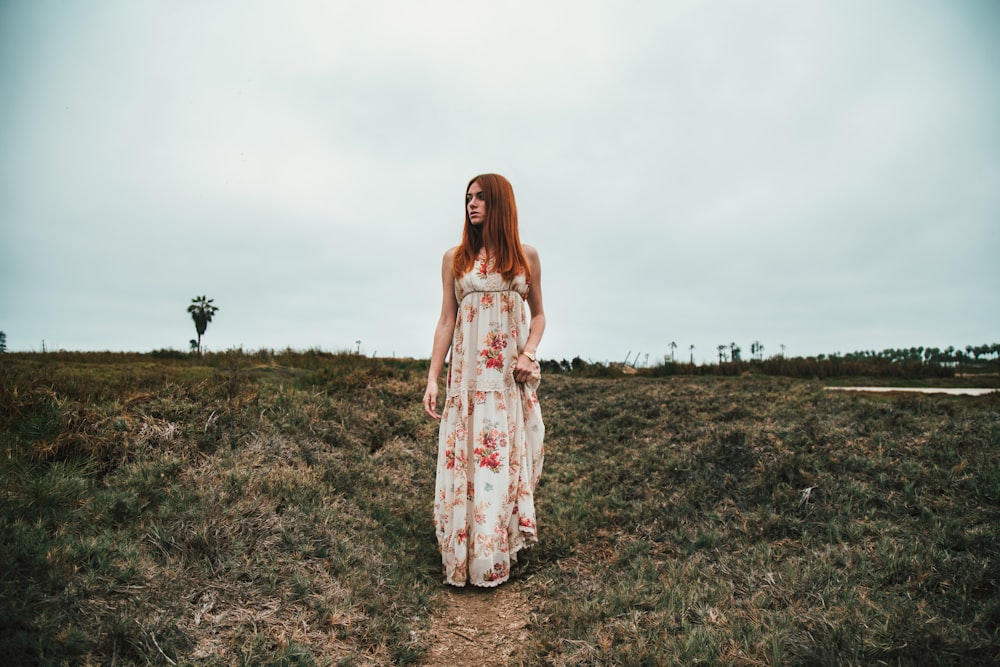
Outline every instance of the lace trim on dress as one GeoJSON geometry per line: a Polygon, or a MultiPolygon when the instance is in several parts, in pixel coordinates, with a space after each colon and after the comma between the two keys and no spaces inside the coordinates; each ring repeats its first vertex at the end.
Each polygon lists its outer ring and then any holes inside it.
{"type": "Polygon", "coordinates": [[[480,378],[462,379],[457,385],[452,385],[448,387],[447,395],[452,396],[471,391],[489,391],[504,392],[509,390],[517,384],[509,373],[502,378],[494,378],[488,379],[480,378]]]}
{"type": "Polygon", "coordinates": [[[527,289],[526,281],[523,274],[519,274],[511,281],[506,280],[501,274],[490,271],[483,273],[480,269],[471,271],[467,274],[464,279],[459,281],[466,284],[472,283],[476,284],[476,288],[482,288],[483,291],[492,291],[496,292],[516,290],[517,287],[522,286],[527,289]]]}

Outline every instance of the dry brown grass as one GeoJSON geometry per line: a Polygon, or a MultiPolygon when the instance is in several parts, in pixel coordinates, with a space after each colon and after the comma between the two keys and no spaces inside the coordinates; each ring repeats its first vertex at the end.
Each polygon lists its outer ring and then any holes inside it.
{"type": "Polygon", "coordinates": [[[516,566],[512,586],[472,597],[442,587],[430,515],[437,424],[424,420],[419,403],[426,363],[290,352],[274,355],[219,355],[198,361],[122,355],[0,359],[0,496],[2,504],[0,639],[16,664],[428,664],[461,645],[516,664],[583,665],[650,664],[971,664],[1000,660],[1000,534],[1000,397],[864,396],[824,392],[818,382],[742,377],[546,377],[540,390],[547,427],[547,460],[538,496],[541,540],[516,566]],[[504,630],[488,623],[488,613],[509,607],[505,626],[519,642],[497,647],[504,630]]]}

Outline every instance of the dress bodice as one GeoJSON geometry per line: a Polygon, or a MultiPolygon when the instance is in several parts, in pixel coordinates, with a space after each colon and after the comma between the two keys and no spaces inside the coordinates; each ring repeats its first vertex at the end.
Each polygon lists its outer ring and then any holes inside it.
{"type": "Polygon", "coordinates": [[[476,292],[516,292],[522,299],[527,297],[528,283],[526,277],[523,273],[516,275],[513,279],[508,281],[499,272],[492,270],[491,262],[487,260],[477,260],[473,268],[455,283],[455,289],[456,297],[461,305],[467,295],[476,292]]]}
{"type": "Polygon", "coordinates": [[[455,293],[459,304],[455,325],[448,391],[500,390],[513,386],[512,366],[527,341],[528,327],[528,309],[526,301],[528,283],[523,273],[508,281],[498,272],[493,270],[490,262],[478,260],[471,271],[455,281],[455,293]]]}

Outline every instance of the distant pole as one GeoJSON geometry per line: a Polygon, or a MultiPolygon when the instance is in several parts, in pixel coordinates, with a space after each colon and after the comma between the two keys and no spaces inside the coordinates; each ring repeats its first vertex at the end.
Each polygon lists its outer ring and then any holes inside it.
{"type": "Polygon", "coordinates": [[[356,342],[357,348],[356,354],[359,355],[360,355],[360,345],[362,341],[361,340],[357,340],[356,342]]]}

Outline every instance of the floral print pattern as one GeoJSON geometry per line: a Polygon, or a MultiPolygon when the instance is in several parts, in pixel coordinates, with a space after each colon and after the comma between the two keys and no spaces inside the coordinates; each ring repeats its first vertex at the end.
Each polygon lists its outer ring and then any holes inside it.
{"type": "Polygon", "coordinates": [[[485,467],[496,473],[500,471],[501,463],[501,449],[507,449],[507,435],[499,431],[496,423],[484,422],[483,428],[480,432],[478,438],[478,445],[474,451],[479,467],[485,467]]]}
{"type": "Polygon", "coordinates": [[[496,328],[493,328],[487,333],[484,347],[480,350],[479,355],[483,358],[486,369],[502,370],[504,366],[504,351],[507,346],[507,336],[496,328]]]}
{"type": "Polygon", "coordinates": [[[496,586],[510,578],[510,566],[519,551],[538,541],[533,494],[542,471],[544,430],[537,394],[539,373],[528,383],[516,383],[512,375],[513,364],[527,340],[528,310],[525,299],[528,287],[523,275],[507,282],[488,262],[478,261],[472,270],[454,284],[460,308],[453,337],[446,398],[440,426],[434,509],[434,523],[446,582],[453,585],[496,586]]]}

